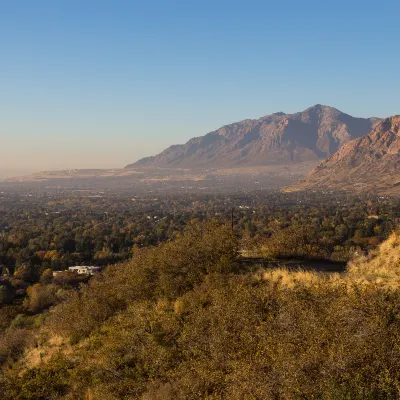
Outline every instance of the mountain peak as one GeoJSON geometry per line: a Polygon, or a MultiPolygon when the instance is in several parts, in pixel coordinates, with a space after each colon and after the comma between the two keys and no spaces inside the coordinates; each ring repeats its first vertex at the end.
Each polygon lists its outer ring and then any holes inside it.
{"type": "Polygon", "coordinates": [[[310,114],[321,115],[329,117],[329,116],[348,115],[333,107],[325,105],[319,104],[317,104],[313,106],[308,108],[304,111],[303,110],[302,114],[310,114]]]}
{"type": "Polygon", "coordinates": [[[291,114],[279,112],[254,120],[250,119],[224,126],[203,136],[189,140],[186,144],[172,146],[155,156],[142,159],[135,163],[127,166],[127,168],[148,167],[176,168],[223,167],[227,168],[244,166],[265,165],[272,165],[312,161],[316,163],[321,159],[331,155],[344,144],[353,139],[368,133],[376,121],[371,119],[355,118],[341,112],[332,107],[318,104],[302,112],[291,114]]]}
{"type": "Polygon", "coordinates": [[[317,110],[330,110],[332,109],[338,111],[336,108],[329,106],[321,104],[315,104],[315,105],[310,107],[305,111],[314,109],[317,110]]]}
{"type": "Polygon", "coordinates": [[[328,111],[332,111],[341,112],[341,111],[333,107],[321,104],[317,104],[315,105],[310,107],[305,110],[304,112],[313,111],[324,112],[328,111]]]}

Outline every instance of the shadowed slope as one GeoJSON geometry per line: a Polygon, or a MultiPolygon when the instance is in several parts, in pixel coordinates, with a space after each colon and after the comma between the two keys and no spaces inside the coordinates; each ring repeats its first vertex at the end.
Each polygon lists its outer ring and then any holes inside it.
{"type": "Polygon", "coordinates": [[[323,161],[316,167],[311,172],[305,179],[286,190],[327,189],[366,191],[374,191],[387,192],[393,194],[400,193],[400,116],[394,116],[379,122],[368,135],[354,140],[347,143],[328,159],[323,161]]]}

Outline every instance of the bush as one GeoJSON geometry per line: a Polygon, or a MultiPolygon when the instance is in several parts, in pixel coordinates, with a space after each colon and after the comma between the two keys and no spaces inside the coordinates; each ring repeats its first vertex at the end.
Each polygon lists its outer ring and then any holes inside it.
{"type": "Polygon", "coordinates": [[[88,282],[90,278],[89,276],[81,275],[75,273],[70,271],[65,271],[57,273],[58,274],[53,277],[53,283],[59,286],[66,287],[72,287],[77,288],[80,284],[88,282]]]}
{"type": "Polygon", "coordinates": [[[27,288],[27,293],[28,297],[25,298],[24,304],[27,309],[31,312],[37,313],[42,311],[57,303],[58,299],[56,293],[58,289],[55,285],[50,284],[46,285],[36,284],[27,288]]]}
{"type": "Polygon", "coordinates": [[[140,250],[130,262],[109,267],[104,274],[100,274],[92,278],[87,288],[82,288],[81,292],[73,294],[70,299],[55,309],[50,318],[52,329],[58,334],[71,337],[75,341],[86,336],[100,323],[119,311],[124,309],[133,302],[161,298],[174,299],[202,282],[206,275],[216,273],[229,273],[235,271],[236,267],[235,262],[237,255],[237,240],[229,228],[213,223],[205,224],[192,224],[184,234],[172,242],[161,245],[157,248],[140,250]]]}
{"type": "Polygon", "coordinates": [[[40,368],[31,368],[21,376],[15,377],[12,381],[6,380],[3,384],[3,394],[2,399],[7,400],[12,400],[16,399],[21,400],[43,400],[48,399],[50,400],[62,398],[68,391],[69,386],[68,381],[69,375],[73,365],[63,357],[59,355],[50,360],[50,362],[40,368]]]}
{"type": "Polygon", "coordinates": [[[13,300],[15,296],[15,291],[9,286],[11,285],[1,284],[0,282],[0,306],[12,303],[13,300]]]}
{"type": "Polygon", "coordinates": [[[16,270],[14,274],[14,278],[17,279],[21,280],[26,282],[33,283],[37,282],[39,279],[39,273],[37,269],[33,266],[23,265],[16,270]]]}
{"type": "Polygon", "coordinates": [[[293,257],[298,258],[329,258],[329,253],[328,249],[320,244],[315,236],[315,232],[307,227],[296,223],[295,223],[286,228],[277,230],[274,234],[261,245],[261,252],[264,257],[275,258],[289,258],[293,257]]]}
{"type": "Polygon", "coordinates": [[[14,329],[7,331],[4,335],[0,337],[0,366],[6,362],[7,360],[16,361],[23,352],[27,344],[33,342],[33,336],[28,330],[24,329],[14,329]]]}

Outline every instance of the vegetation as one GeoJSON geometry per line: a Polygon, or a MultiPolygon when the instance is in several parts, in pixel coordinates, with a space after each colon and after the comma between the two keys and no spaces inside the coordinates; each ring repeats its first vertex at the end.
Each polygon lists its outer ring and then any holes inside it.
{"type": "MultiPolygon", "coordinates": [[[[60,264],[26,262],[19,265],[13,276],[3,277],[0,282],[0,399],[46,399],[391,399],[400,397],[400,309],[400,233],[394,233],[384,240],[396,219],[398,210],[396,202],[383,199],[346,200],[339,207],[336,198],[313,205],[311,196],[305,206],[303,197],[283,206],[280,194],[270,194],[263,205],[258,193],[246,203],[244,198],[229,199],[236,205],[233,231],[231,225],[231,210],[216,197],[197,203],[181,199],[165,199],[158,203],[157,221],[165,221],[165,237],[159,233],[155,243],[131,242],[125,251],[129,258],[110,265],[100,274],[91,278],[67,272],[53,274],[53,268],[61,268],[60,264]],[[243,251],[276,259],[295,257],[302,258],[351,260],[345,274],[325,274],[309,271],[290,271],[279,267],[270,269],[240,262],[243,251]]],[[[127,198],[117,200],[125,218],[120,219],[110,207],[108,220],[99,216],[110,199],[90,200],[88,207],[72,211],[80,199],[59,200],[54,207],[69,206],[64,217],[56,216],[36,231],[39,238],[50,233],[51,243],[56,243],[63,229],[59,218],[69,219],[65,229],[70,232],[110,227],[117,226],[133,238],[157,232],[159,225],[149,210],[142,221],[139,204],[129,212],[123,209],[127,198]],[[90,208],[102,210],[94,214],[85,222],[90,208]],[[142,228],[133,235],[128,230],[142,228]],[[74,217],[80,221],[74,229],[74,217]]],[[[42,226],[38,216],[34,224],[24,217],[13,224],[10,215],[4,214],[10,225],[2,231],[8,242],[9,235],[42,226]]],[[[60,248],[64,263],[73,254],[60,248]]],[[[32,230],[27,246],[37,243],[32,230]]],[[[30,218],[38,205],[34,202],[30,209],[30,218]]],[[[98,234],[104,244],[109,239],[98,234]]]]}
{"type": "MultiPolygon", "coordinates": [[[[74,290],[49,312],[28,317],[14,316],[2,339],[0,347],[2,356],[1,395],[2,399],[169,399],[184,398],[235,399],[252,398],[395,399],[399,396],[400,364],[400,321],[398,285],[382,285],[371,279],[360,282],[359,275],[386,264],[388,258],[398,264],[400,257],[398,249],[399,237],[396,233],[369,257],[366,265],[363,257],[355,262],[346,275],[324,275],[313,272],[290,272],[282,269],[245,271],[237,261],[238,241],[230,229],[217,223],[201,224],[195,223],[174,241],[149,249],[137,250],[132,260],[109,268],[105,273],[94,278],[78,291],[74,290]],[[364,270],[354,268],[364,264],[364,270]]],[[[37,295],[44,301],[58,293],[53,283],[31,286],[28,307],[34,312],[38,304],[37,295]]],[[[397,276],[395,268],[387,279],[397,276]]]]}
{"type": "Polygon", "coordinates": [[[351,198],[347,195],[319,194],[283,194],[278,192],[264,191],[227,195],[206,194],[202,195],[189,194],[173,196],[134,196],[130,193],[78,192],[49,192],[41,193],[3,193],[0,199],[0,267],[25,268],[25,280],[36,283],[44,269],[63,270],[72,265],[96,265],[105,266],[127,260],[132,257],[132,249],[153,246],[175,238],[193,220],[208,221],[217,219],[223,223],[231,223],[233,208],[233,221],[236,234],[242,242],[241,250],[253,250],[256,254],[277,257],[299,256],[325,258],[347,261],[354,253],[372,249],[385,239],[394,225],[400,221],[400,205],[398,200],[381,198],[351,198]],[[288,253],[292,246],[281,246],[295,236],[299,239],[304,255],[299,250],[288,253]],[[312,247],[306,250],[301,242],[312,239],[312,247]],[[302,238],[298,235],[302,229],[302,238]]]}

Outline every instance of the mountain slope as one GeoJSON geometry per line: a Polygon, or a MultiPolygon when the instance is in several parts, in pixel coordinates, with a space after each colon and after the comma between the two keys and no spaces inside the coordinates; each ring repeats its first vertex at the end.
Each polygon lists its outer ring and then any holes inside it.
{"type": "Polygon", "coordinates": [[[364,119],[351,117],[334,108],[321,105],[316,105],[302,112],[293,114],[275,113],[256,120],[246,120],[225,126],[204,136],[191,139],[185,145],[175,145],[168,148],[156,156],[144,158],[130,165],[125,168],[150,167],[160,167],[164,168],[173,167],[193,168],[202,167],[232,167],[258,165],[275,165],[309,161],[316,161],[331,155],[345,143],[355,138],[365,135],[379,119],[375,118],[364,119]]]}
{"type": "Polygon", "coordinates": [[[305,179],[286,190],[292,190],[317,189],[321,188],[367,191],[371,190],[391,193],[400,192],[400,116],[393,116],[378,123],[368,135],[349,142],[342,147],[333,155],[316,166],[305,179]]]}

